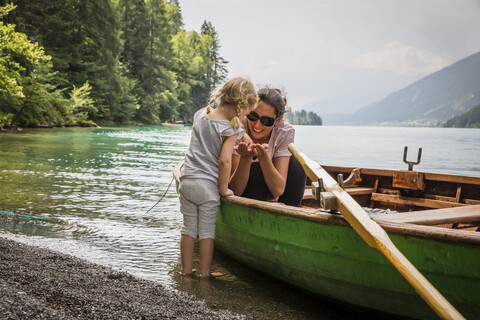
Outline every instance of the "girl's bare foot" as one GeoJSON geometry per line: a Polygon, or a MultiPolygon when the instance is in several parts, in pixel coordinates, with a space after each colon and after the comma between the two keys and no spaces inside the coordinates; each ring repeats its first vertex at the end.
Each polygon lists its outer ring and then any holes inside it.
{"type": "Polygon", "coordinates": [[[209,279],[219,277],[221,277],[223,274],[219,272],[211,272],[213,273],[209,273],[211,274],[206,276],[201,275],[199,276],[203,279],[209,279]]]}
{"type": "Polygon", "coordinates": [[[184,273],[180,272],[181,275],[186,277],[188,276],[192,276],[194,272],[195,274],[196,270],[197,269],[192,269],[192,272],[190,273],[184,273]]]}

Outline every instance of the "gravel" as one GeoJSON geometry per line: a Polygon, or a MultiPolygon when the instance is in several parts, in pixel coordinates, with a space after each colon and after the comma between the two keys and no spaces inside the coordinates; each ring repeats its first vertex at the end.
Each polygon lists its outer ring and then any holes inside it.
{"type": "Polygon", "coordinates": [[[186,293],[166,289],[161,284],[139,278],[124,272],[120,272],[107,267],[98,265],[64,254],[34,246],[30,246],[0,237],[0,319],[172,319],[245,319],[245,317],[226,310],[215,311],[208,308],[205,303],[186,293]]]}

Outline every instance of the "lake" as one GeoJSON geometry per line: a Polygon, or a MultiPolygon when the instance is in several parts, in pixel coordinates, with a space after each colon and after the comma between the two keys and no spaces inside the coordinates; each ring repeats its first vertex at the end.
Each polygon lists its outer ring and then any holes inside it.
{"type": "MultiPolygon", "coordinates": [[[[179,238],[182,221],[171,170],[182,159],[188,145],[191,127],[130,127],[32,129],[26,129],[21,132],[0,132],[0,210],[21,214],[14,216],[0,213],[0,235],[20,242],[42,246],[135,274],[140,277],[156,281],[170,288],[189,292],[205,300],[210,307],[226,309],[258,318],[297,319],[349,319],[355,317],[342,310],[320,302],[273,280],[217,252],[215,258],[213,269],[225,275],[208,283],[180,278],[179,238]],[[164,194],[163,200],[150,210],[164,194]]],[[[476,129],[308,126],[295,126],[297,146],[310,157],[321,164],[371,168],[406,169],[407,165],[403,161],[403,146],[409,146],[407,160],[416,161],[418,148],[423,148],[422,161],[414,169],[421,171],[480,176],[480,130],[476,129]]],[[[198,250],[194,260],[198,266],[198,250]]]]}

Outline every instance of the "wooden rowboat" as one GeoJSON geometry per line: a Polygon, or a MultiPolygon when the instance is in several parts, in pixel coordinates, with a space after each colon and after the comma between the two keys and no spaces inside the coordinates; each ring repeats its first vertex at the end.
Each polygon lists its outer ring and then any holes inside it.
{"type": "MultiPolygon", "coordinates": [[[[247,265],[299,289],[357,312],[392,317],[423,319],[438,319],[436,314],[387,260],[377,251],[368,246],[340,214],[323,209],[307,185],[301,207],[292,207],[280,203],[259,201],[235,196],[223,198],[217,217],[216,247],[222,251],[247,265]]],[[[322,166],[332,177],[345,176],[344,189],[363,207],[393,210],[397,213],[377,214],[371,216],[388,234],[393,243],[445,298],[467,319],[480,319],[480,232],[474,232],[480,228],[480,177],[472,177],[422,172],[322,166]]],[[[173,171],[178,183],[180,163],[173,171]]]]}

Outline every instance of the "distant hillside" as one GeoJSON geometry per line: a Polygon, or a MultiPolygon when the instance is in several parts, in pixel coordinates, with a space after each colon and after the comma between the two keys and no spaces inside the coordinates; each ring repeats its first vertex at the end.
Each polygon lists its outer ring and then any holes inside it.
{"type": "Polygon", "coordinates": [[[480,128],[480,105],[477,106],[472,109],[461,115],[455,117],[449,120],[445,123],[444,122],[443,127],[447,127],[468,128],[480,128]]]}
{"type": "Polygon", "coordinates": [[[441,70],[423,78],[404,88],[389,95],[382,100],[364,107],[351,114],[336,119],[340,124],[361,125],[405,125],[436,126],[453,117],[461,114],[480,104],[480,51],[441,70]]]}

